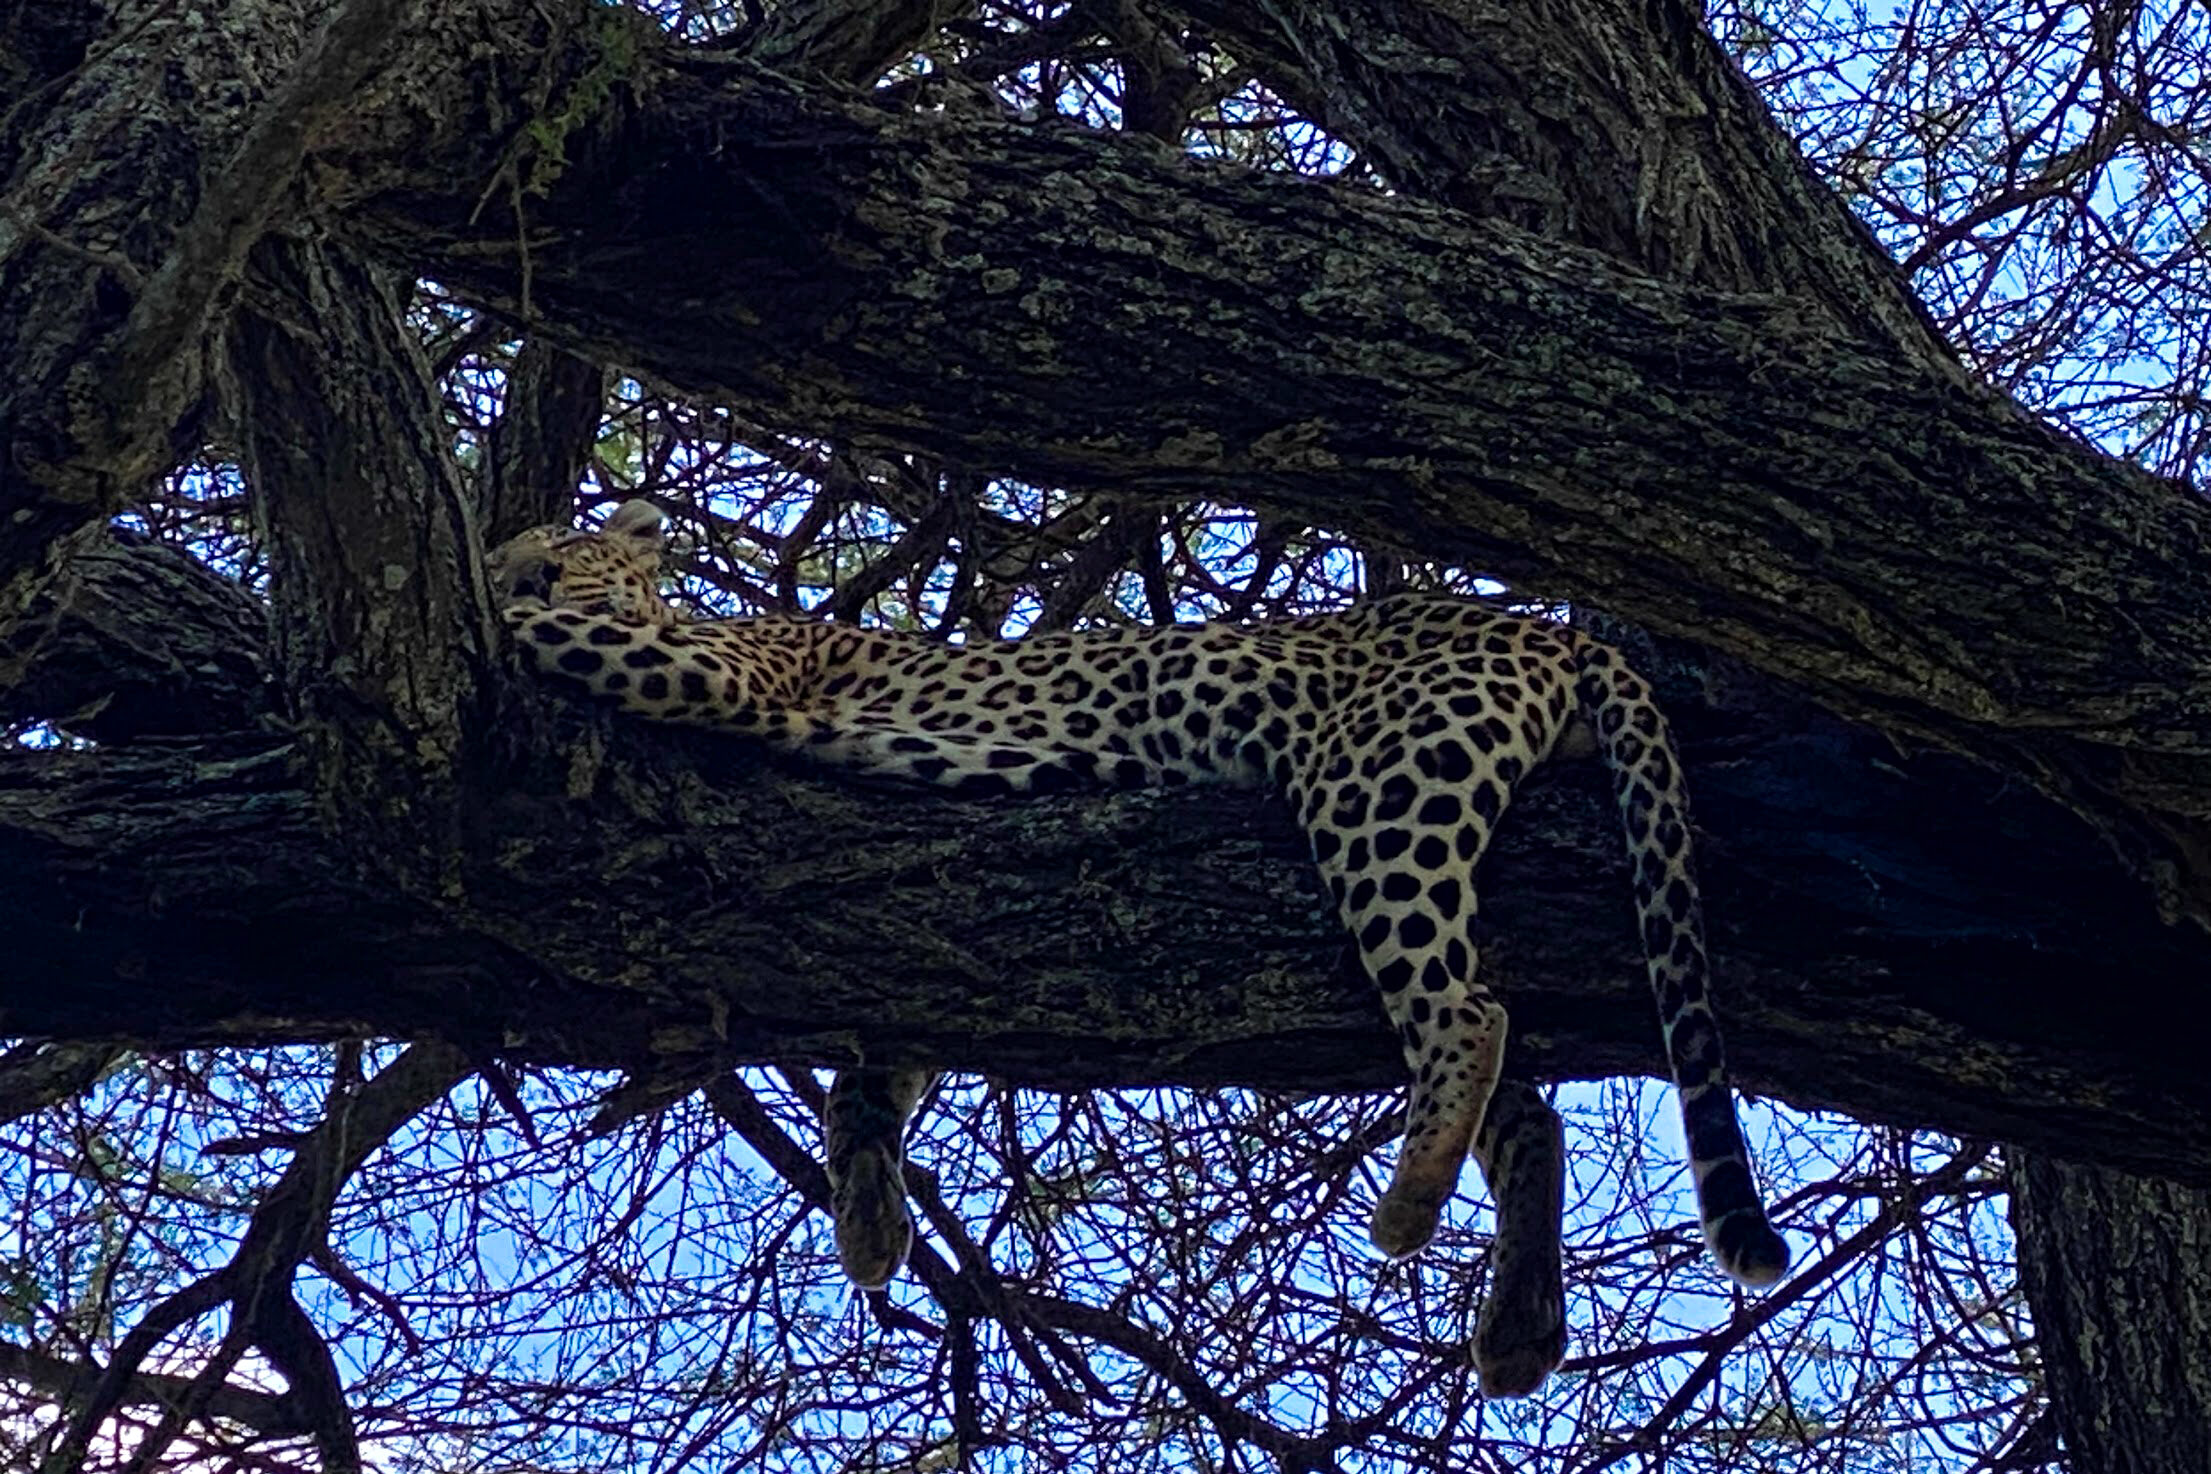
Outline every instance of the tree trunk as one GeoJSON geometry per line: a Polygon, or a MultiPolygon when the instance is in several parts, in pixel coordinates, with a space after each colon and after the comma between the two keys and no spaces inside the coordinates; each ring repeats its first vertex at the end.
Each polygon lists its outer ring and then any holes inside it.
{"type": "Polygon", "coordinates": [[[2050,1396],[2074,1474],[2162,1474],[2211,1468],[2211,1192],[2092,1166],[2068,1164],[2037,1153],[2014,1157],[2012,1165],[2012,1220],[2019,1244],[2021,1270],[2045,1359],[2050,1396]]]}

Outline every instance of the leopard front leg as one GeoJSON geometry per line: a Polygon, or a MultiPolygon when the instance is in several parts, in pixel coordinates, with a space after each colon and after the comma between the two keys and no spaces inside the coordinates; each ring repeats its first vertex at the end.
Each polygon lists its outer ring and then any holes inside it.
{"type": "Polygon", "coordinates": [[[1566,1340],[1561,1241],[1564,1169],[1563,1123],[1532,1086],[1505,1080],[1491,1097],[1472,1150],[1487,1180],[1496,1212],[1489,1290],[1479,1313],[1471,1354],[1485,1397],[1521,1397],[1538,1389],[1563,1358],[1566,1340]]]}
{"type": "Polygon", "coordinates": [[[824,1116],[825,1168],[831,1187],[831,1209],[839,1260],[849,1278],[862,1289],[882,1289],[905,1262],[914,1235],[902,1176],[904,1127],[918,1102],[937,1077],[934,1071],[863,1066],[839,1071],[829,1093],[824,1116]]]}

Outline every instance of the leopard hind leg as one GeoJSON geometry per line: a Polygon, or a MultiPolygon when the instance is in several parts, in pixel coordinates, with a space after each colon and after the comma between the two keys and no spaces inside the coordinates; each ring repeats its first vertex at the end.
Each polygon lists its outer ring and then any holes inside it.
{"type": "Polygon", "coordinates": [[[824,1122],[825,1166],[831,1189],[831,1213],[840,1264],[853,1283],[867,1290],[883,1289],[903,1265],[912,1245],[913,1229],[902,1173],[904,1128],[920,1099],[937,1077],[933,1071],[864,1066],[840,1070],[827,1097],[824,1122]]]}
{"type": "Polygon", "coordinates": [[[1419,692],[1381,691],[1341,709],[1290,789],[1324,880],[1396,1027],[1413,1077],[1397,1165],[1369,1226],[1372,1243],[1393,1259],[1413,1255],[1431,1239],[1498,1080],[1508,1027],[1505,1010],[1475,978],[1478,959],[1470,928],[1477,904],[1471,880],[1489,835],[1488,822],[1457,791],[1414,782],[1417,743],[1398,732],[1419,692]]]}
{"type": "Polygon", "coordinates": [[[1491,1097],[1472,1148],[1495,1204],[1496,1230],[1490,1257],[1490,1285],[1478,1317],[1471,1354],[1484,1397],[1522,1397],[1538,1389],[1564,1358],[1566,1335],[1561,1244],[1564,1173],[1564,1140],[1561,1120],[1537,1090],[1519,1081],[1503,1081],[1491,1097]]]}

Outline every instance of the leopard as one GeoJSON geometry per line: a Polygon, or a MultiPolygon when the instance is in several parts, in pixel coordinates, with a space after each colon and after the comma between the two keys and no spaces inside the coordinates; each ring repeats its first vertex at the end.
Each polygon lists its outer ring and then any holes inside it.
{"type": "MultiPolygon", "coordinates": [[[[1272,790],[1297,818],[1323,885],[1398,1036],[1411,1078],[1395,1165],[1368,1223],[1371,1243],[1393,1261],[1428,1244],[1469,1154],[1485,1175],[1498,1211],[1489,1286],[1470,1354],[1485,1396],[1520,1396],[1542,1385],[1566,1350],[1560,1251],[1563,1139],[1557,1115],[1534,1088],[1502,1078],[1508,1013],[1478,972],[1476,870],[1526,774],[1550,758],[1597,754],[1610,771],[1645,961],[1682,1119],[1703,1239],[1722,1272],[1747,1289],[1776,1284],[1791,1259],[1760,1198],[1734,1104],[1713,1002],[1683,763],[1650,685],[1616,648],[1572,627],[1449,594],[1404,591],[1332,612],[1254,622],[1111,626],[954,643],[923,634],[787,614],[691,618],[661,593],[668,520],[651,500],[628,500],[597,530],[541,525],[502,543],[487,560],[494,595],[526,667],[642,718],[745,736],[813,764],[984,798],[1102,788],[1219,785],[1272,790]]],[[[841,1267],[863,1289],[885,1286],[905,1262],[914,1234],[902,1177],[904,1131],[933,1074],[863,1062],[841,1072],[828,1096],[824,1129],[831,1212],[841,1267]]]]}

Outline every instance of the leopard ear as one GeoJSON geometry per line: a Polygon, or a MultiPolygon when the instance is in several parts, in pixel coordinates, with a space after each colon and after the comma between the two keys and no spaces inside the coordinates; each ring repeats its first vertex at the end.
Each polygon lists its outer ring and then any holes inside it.
{"type": "Polygon", "coordinates": [[[632,499],[621,504],[609,518],[602,531],[602,535],[628,544],[641,553],[648,553],[657,557],[665,543],[666,515],[656,506],[645,499],[632,499]]]}
{"type": "Polygon", "coordinates": [[[565,533],[565,528],[543,526],[529,529],[491,550],[488,559],[488,577],[497,600],[503,605],[522,599],[549,600],[560,569],[549,557],[553,537],[565,533]]]}

